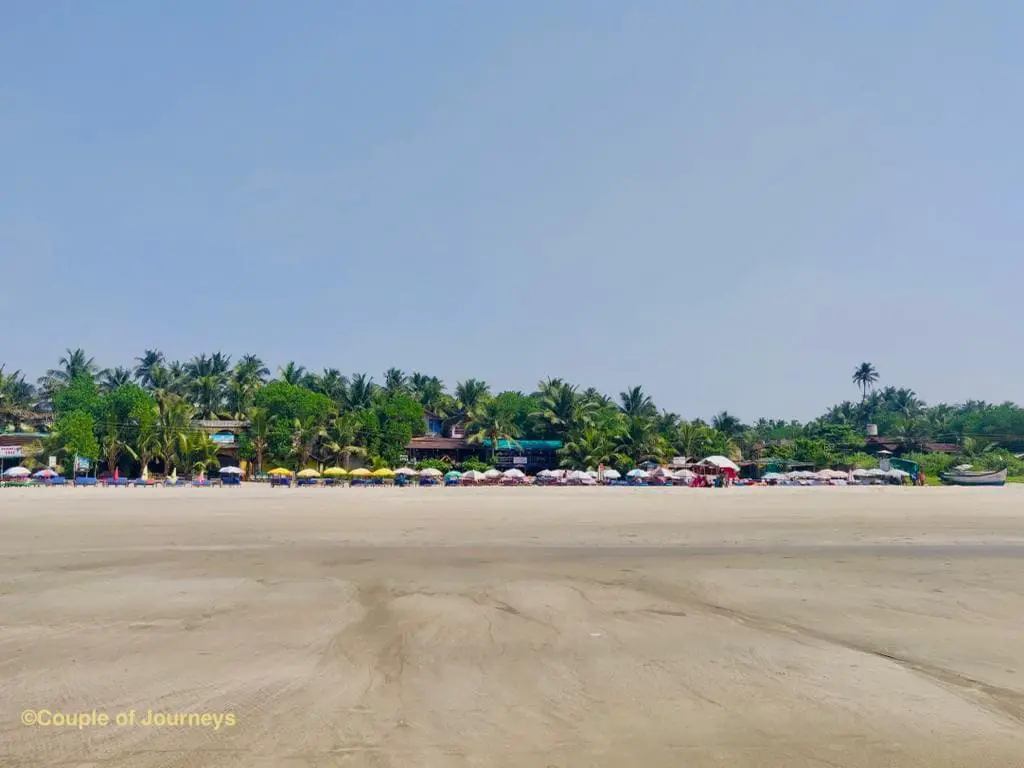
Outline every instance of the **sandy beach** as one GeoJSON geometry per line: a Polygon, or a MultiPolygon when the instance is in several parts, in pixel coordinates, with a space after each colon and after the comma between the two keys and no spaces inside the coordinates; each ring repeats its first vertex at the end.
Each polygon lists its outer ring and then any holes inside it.
{"type": "Polygon", "coordinates": [[[1024,753],[1024,489],[886,488],[622,489],[259,489],[37,489],[0,491],[0,766],[38,766],[299,768],[309,766],[483,767],[699,766],[1021,766],[1024,753]],[[90,712],[76,727],[54,724],[64,714],[90,712]]]}

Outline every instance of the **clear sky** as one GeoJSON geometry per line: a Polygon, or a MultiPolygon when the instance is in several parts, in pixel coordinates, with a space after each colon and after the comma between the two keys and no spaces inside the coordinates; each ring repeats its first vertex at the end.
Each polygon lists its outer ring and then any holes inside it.
{"type": "Polygon", "coordinates": [[[0,359],[37,377],[68,347],[84,347],[102,365],[127,364],[147,346],[178,357],[216,350],[376,375],[391,365],[438,375],[448,384],[475,375],[500,388],[531,390],[541,377],[558,376],[612,393],[642,383],[661,406],[693,418],[726,408],[742,417],[811,418],[837,399],[858,397],[849,377],[862,359],[875,363],[884,383],[911,387],[927,400],[1024,400],[1024,260],[1024,4],[1009,2],[727,2],[560,0],[382,2],[223,0],[71,2],[6,2],[0,28],[0,305],[4,324],[0,359]]]}

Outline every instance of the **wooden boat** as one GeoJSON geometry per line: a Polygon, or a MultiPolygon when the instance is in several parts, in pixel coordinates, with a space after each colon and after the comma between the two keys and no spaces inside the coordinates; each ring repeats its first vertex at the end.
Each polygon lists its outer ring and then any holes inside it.
{"type": "Polygon", "coordinates": [[[962,486],[1005,486],[1007,475],[1007,469],[995,471],[968,471],[964,470],[947,472],[940,475],[940,479],[946,484],[962,486]]]}

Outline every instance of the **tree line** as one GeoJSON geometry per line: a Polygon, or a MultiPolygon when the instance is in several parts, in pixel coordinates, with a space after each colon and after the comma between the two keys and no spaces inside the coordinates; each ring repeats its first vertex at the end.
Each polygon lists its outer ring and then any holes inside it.
{"type": "MultiPolygon", "coordinates": [[[[642,462],[721,454],[735,459],[768,457],[823,466],[872,462],[864,452],[866,424],[876,424],[880,434],[899,440],[908,452],[921,454],[934,442],[955,443],[959,453],[982,465],[1001,464],[1024,473],[1013,453],[1024,450],[1024,410],[1009,402],[996,405],[979,401],[928,406],[910,388],[877,386],[879,373],[870,362],[856,367],[851,381],[861,393],[857,401],[844,400],[809,422],[763,418],[748,424],[724,410],[709,421],[685,418],[657,407],[641,386],[629,386],[615,397],[556,378],[541,380],[533,391],[493,391],[485,381],[467,378],[449,389],[439,377],[390,367],[379,381],[365,372],[346,375],[334,367],[312,372],[292,361],[272,373],[259,357],[247,354],[234,361],[224,353],[200,354],[187,361],[170,361],[158,350],[145,350],[130,366],[102,369],[81,349],[68,349],[56,365],[32,384],[20,371],[7,373],[0,367],[0,430],[20,430],[43,414],[51,415],[54,423],[39,449],[69,464],[77,456],[103,462],[107,467],[159,466],[162,471],[192,472],[217,465],[217,446],[205,431],[195,428],[196,420],[229,419],[249,422],[240,435],[240,454],[258,466],[347,465],[355,457],[373,466],[398,465],[410,439],[425,432],[425,414],[432,414],[446,426],[462,424],[471,443],[489,442],[492,454],[500,440],[561,440],[560,462],[568,468],[592,468],[602,464],[625,470],[642,462]]],[[[926,459],[936,472],[947,457],[926,459]]]]}

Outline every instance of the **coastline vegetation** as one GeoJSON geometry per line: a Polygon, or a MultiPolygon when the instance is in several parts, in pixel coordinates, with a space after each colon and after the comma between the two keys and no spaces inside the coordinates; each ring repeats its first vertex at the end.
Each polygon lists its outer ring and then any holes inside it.
{"type": "MultiPolygon", "coordinates": [[[[101,369],[83,349],[68,349],[57,365],[32,384],[22,372],[0,370],[0,431],[28,431],[41,414],[52,418],[52,426],[39,443],[40,454],[57,455],[69,472],[75,455],[127,471],[144,466],[189,473],[217,467],[217,445],[195,420],[245,420],[249,425],[240,435],[240,455],[262,470],[271,466],[348,465],[356,460],[374,466],[398,466],[410,439],[424,433],[428,413],[446,426],[463,425],[469,443],[528,440],[561,440],[560,463],[567,468],[593,468],[601,464],[623,470],[643,462],[721,454],[737,460],[770,458],[823,466],[873,467],[877,460],[865,451],[865,426],[875,424],[879,434],[897,441],[905,456],[917,462],[931,479],[960,462],[982,469],[1008,468],[1012,477],[1024,477],[1024,410],[1011,402],[993,404],[973,400],[958,404],[925,404],[910,388],[877,385],[881,376],[871,363],[861,363],[851,376],[860,399],[841,401],[810,422],[764,418],[748,424],[724,410],[709,420],[687,419],[658,408],[641,386],[630,386],[615,397],[556,378],[541,380],[533,391],[493,391],[486,382],[470,378],[449,389],[439,377],[389,368],[379,382],[366,372],[347,375],[332,367],[315,373],[292,361],[273,374],[257,355],[245,355],[235,361],[223,353],[201,354],[185,362],[169,360],[158,350],[147,350],[128,367],[101,369]]],[[[485,467],[488,462],[475,459],[471,468],[485,467]]]]}

